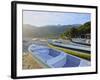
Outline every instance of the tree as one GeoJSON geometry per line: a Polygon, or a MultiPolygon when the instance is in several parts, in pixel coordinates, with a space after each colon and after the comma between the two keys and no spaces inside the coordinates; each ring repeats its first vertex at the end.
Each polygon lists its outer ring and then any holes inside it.
{"type": "Polygon", "coordinates": [[[73,27],[68,30],[66,30],[62,35],[61,33],[61,38],[63,38],[67,37],[69,39],[78,37],[83,34],[86,34],[91,32],[91,22],[86,22],[86,23],[77,28],[75,28],[73,27]]]}
{"type": "Polygon", "coordinates": [[[91,32],[91,22],[88,22],[82,25],[78,28],[78,33],[81,34],[86,34],[91,32]]]}

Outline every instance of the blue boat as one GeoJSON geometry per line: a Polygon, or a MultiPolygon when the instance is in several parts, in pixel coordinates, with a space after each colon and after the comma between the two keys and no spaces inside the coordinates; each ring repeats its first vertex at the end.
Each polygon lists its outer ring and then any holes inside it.
{"type": "Polygon", "coordinates": [[[48,39],[48,43],[55,46],[67,49],[75,50],[78,51],[88,53],[90,54],[91,52],[91,48],[86,46],[83,46],[83,45],[70,42],[70,44],[65,44],[56,42],[51,39],[48,39]]]}
{"type": "Polygon", "coordinates": [[[90,64],[91,66],[90,61],[85,60],[72,55],[65,53],[64,52],[49,48],[49,47],[42,46],[34,44],[33,44],[31,45],[30,45],[28,49],[30,53],[32,53],[33,56],[37,58],[37,60],[38,60],[43,63],[43,64],[48,66],[49,67],[55,68],[66,67],[73,67],[86,66],[90,66],[90,64]]]}

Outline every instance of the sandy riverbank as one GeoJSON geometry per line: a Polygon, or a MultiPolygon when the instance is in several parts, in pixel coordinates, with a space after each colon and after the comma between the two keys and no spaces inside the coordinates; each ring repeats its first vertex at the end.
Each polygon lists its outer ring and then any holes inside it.
{"type": "Polygon", "coordinates": [[[33,57],[31,53],[26,53],[22,55],[22,68],[25,69],[36,69],[43,68],[42,65],[38,64],[37,62],[33,57]]]}

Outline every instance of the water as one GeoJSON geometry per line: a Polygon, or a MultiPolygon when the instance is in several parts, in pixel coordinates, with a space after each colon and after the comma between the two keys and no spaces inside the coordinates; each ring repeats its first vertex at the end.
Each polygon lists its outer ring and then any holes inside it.
{"type": "Polygon", "coordinates": [[[54,68],[63,67],[73,67],[86,66],[90,66],[90,62],[86,60],[73,56],[69,54],[65,53],[64,52],[55,50],[48,47],[38,45],[34,44],[30,45],[28,49],[30,53],[31,51],[32,55],[38,58],[38,60],[42,61],[42,62],[50,67],[54,68]]]}

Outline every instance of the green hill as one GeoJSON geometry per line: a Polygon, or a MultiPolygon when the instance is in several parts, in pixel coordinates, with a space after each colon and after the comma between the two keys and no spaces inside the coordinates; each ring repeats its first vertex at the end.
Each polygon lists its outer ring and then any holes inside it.
{"type": "Polygon", "coordinates": [[[32,37],[46,38],[59,38],[61,34],[65,32],[67,30],[68,30],[73,27],[77,27],[81,26],[77,24],[75,25],[50,25],[39,27],[33,26],[28,24],[24,24],[23,27],[23,37],[27,37],[34,38],[32,37]]]}

